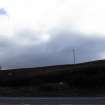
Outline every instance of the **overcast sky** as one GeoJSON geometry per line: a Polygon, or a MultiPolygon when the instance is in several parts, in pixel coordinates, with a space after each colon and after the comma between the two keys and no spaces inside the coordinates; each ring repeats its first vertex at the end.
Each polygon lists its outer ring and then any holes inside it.
{"type": "Polygon", "coordinates": [[[72,49],[75,48],[76,58],[76,63],[77,63],[101,59],[105,59],[105,0],[0,0],[0,63],[4,70],[5,69],[12,68],[29,67],[44,66],[48,65],[63,64],[69,64],[73,63],[73,56],[72,49]]]}

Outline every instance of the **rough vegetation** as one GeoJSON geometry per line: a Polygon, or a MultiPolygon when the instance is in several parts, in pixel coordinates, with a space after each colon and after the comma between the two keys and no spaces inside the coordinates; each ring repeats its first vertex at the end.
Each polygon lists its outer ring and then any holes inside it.
{"type": "MultiPolygon", "coordinates": [[[[14,70],[8,70],[6,71],[8,75],[8,72],[12,71],[12,73],[16,74],[18,70],[19,70],[19,75],[15,76],[14,75],[15,80],[14,78],[13,80],[13,75],[7,76],[7,79],[3,79],[3,77],[2,78],[0,81],[1,82],[0,91],[0,96],[105,96],[105,61],[103,60],[99,60],[101,61],[97,61],[84,63],[73,65],[64,65],[52,66],[36,68],[28,68],[26,69],[27,73],[22,69],[16,69],[14,73],[14,70]],[[21,71],[22,72],[24,72],[24,78],[20,78],[21,71]],[[33,71],[34,75],[26,75],[31,72],[32,73],[33,71]],[[37,71],[39,70],[40,72],[37,71]],[[19,76],[19,79],[18,77],[19,76]]],[[[6,77],[6,73],[3,75],[5,75],[4,77],[6,77]]]]}

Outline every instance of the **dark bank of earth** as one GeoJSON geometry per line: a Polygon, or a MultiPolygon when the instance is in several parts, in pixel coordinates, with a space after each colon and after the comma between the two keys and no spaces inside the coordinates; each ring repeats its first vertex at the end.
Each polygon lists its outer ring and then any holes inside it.
{"type": "Polygon", "coordinates": [[[97,97],[95,96],[101,97],[99,96],[104,97],[105,95],[105,87],[94,88],[90,89],[86,88],[82,89],[84,88],[73,87],[61,88],[61,87],[59,88],[55,86],[55,84],[53,84],[49,87],[48,86],[44,86],[44,89],[42,85],[40,89],[40,86],[36,86],[30,87],[29,86],[23,87],[0,87],[0,96],[1,96],[5,97],[4,96],[8,97],[8,96],[12,97],[16,96],[17,97],[21,97],[19,96],[24,97],[72,97],[70,96],[75,97],[81,96],[82,97],[87,97],[91,96],[92,97],[97,97]],[[51,87],[52,85],[54,86],[52,87],[51,87]]]}
{"type": "Polygon", "coordinates": [[[73,65],[60,65],[43,67],[35,68],[20,69],[10,70],[6,70],[4,73],[1,69],[0,74],[0,85],[1,83],[0,90],[0,96],[24,96],[28,97],[37,96],[46,96],[44,97],[51,96],[65,96],[63,97],[70,96],[105,96],[105,60],[98,60],[100,61],[96,61],[84,63],[73,65]]]}

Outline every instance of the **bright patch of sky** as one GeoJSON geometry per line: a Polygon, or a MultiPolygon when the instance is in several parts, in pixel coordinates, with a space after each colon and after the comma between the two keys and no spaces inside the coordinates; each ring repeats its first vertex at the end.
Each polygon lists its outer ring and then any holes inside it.
{"type": "MultiPolygon", "coordinates": [[[[9,16],[9,18],[4,16],[3,19],[0,19],[0,24],[1,22],[0,29],[2,28],[6,29],[7,30],[14,31],[22,29],[31,29],[36,31],[41,32],[45,34],[47,33],[47,35],[49,31],[56,28],[64,28],[69,30],[73,29],[72,30],[88,34],[93,33],[97,33],[103,36],[105,36],[105,15],[104,13],[105,9],[105,5],[104,7],[105,1],[103,0],[0,0],[0,8],[4,8],[8,14],[9,16]],[[2,26],[3,24],[3,27],[2,26]]],[[[1,16],[0,18],[2,18],[1,16]]],[[[14,33],[13,35],[15,35],[14,33]]]]}

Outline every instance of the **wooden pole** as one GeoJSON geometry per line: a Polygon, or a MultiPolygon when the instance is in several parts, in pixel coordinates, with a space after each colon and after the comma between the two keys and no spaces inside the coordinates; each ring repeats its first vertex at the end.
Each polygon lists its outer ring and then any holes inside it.
{"type": "Polygon", "coordinates": [[[75,49],[73,49],[73,56],[74,64],[76,64],[75,57],[75,49]]]}

